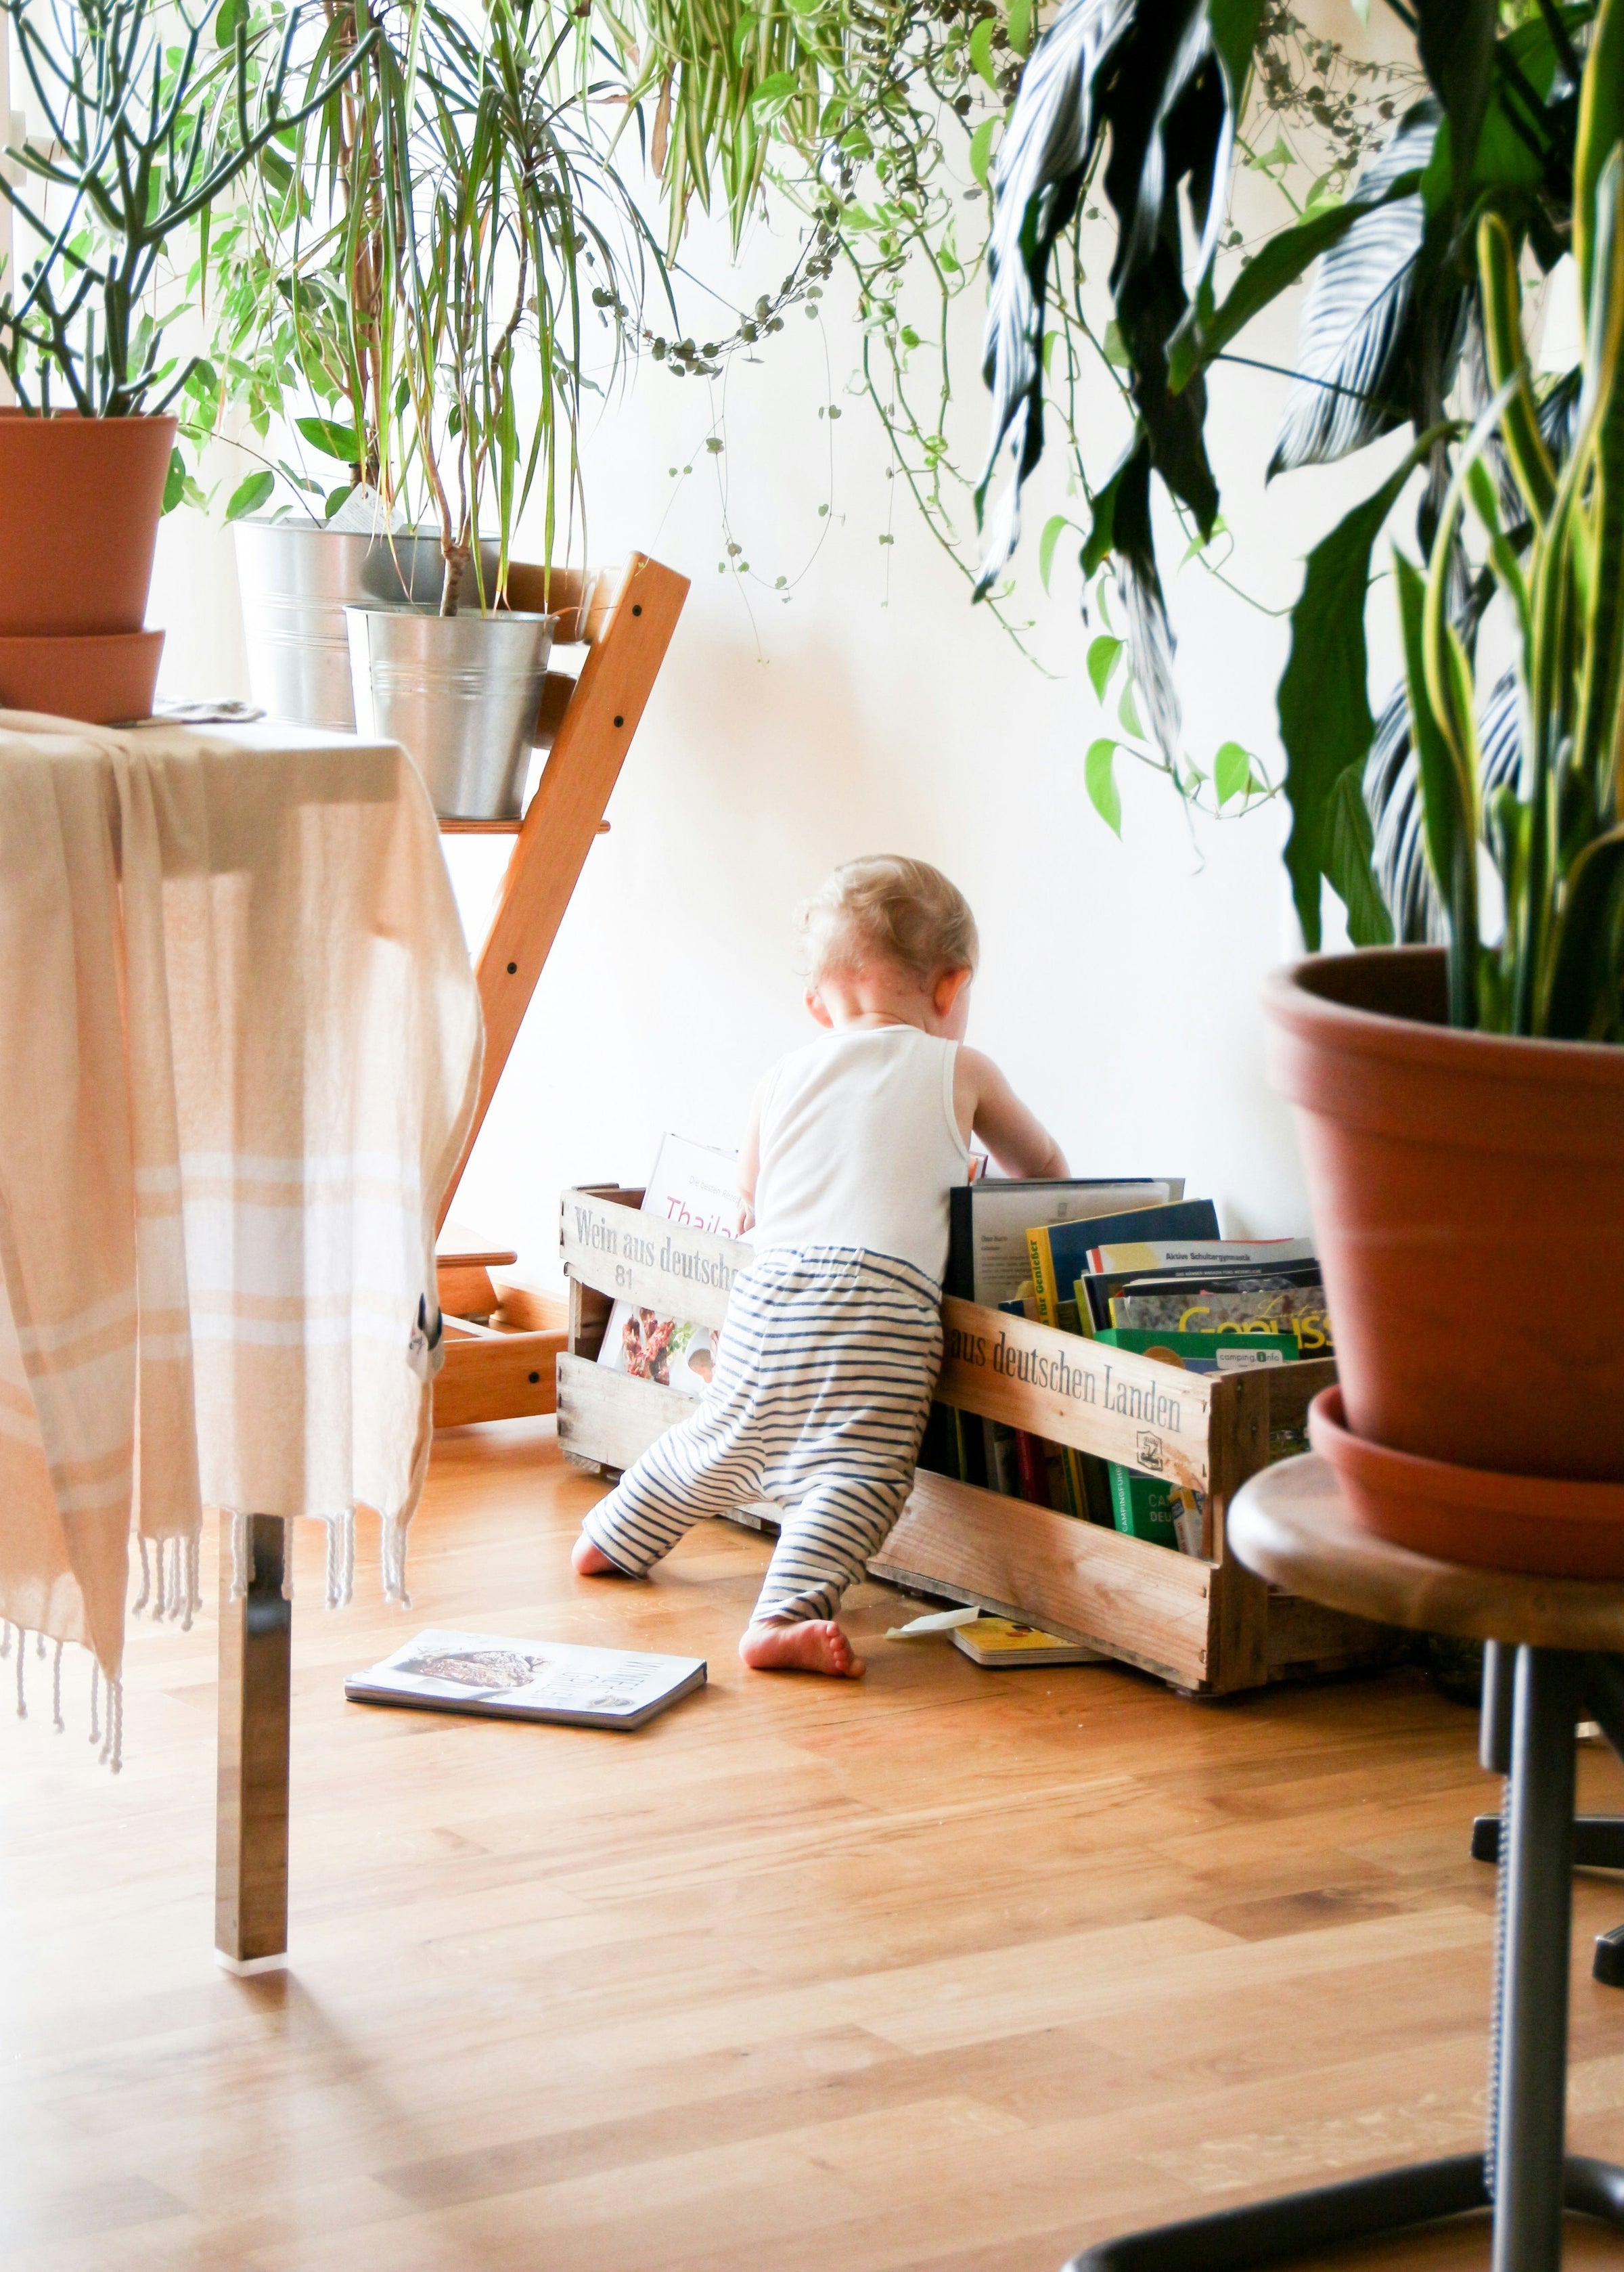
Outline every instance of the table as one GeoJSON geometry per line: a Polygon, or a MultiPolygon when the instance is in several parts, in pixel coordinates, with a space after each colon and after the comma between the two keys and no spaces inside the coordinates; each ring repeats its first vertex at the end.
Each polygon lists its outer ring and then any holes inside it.
{"type": "Polygon", "coordinates": [[[1558,2272],[1564,2208],[1585,2212],[1624,2231],[1624,2168],[1565,2153],[1568,1995],[1574,1834],[1576,1724],[1585,1707],[1624,1757],[1624,1585],[1534,1578],[1438,1562],[1380,1540],[1351,1523],[1327,1461],[1310,1454],[1269,1468],[1244,1486],[1229,1511],[1230,1547],[1257,1574],[1330,1607],[1412,1629],[1484,1640],[1486,1645],[1481,1754],[1486,1769],[1509,1776],[1503,1835],[1498,1842],[1502,1894],[1491,2038],[1489,2135],[1483,2155],[1456,2156],[1319,2188],[1110,2241],[1072,2259],[1069,2272],[1240,2272],[1492,2206],[1494,2272],[1558,2272]]]}
{"type": "Polygon", "coordinates": [[[356,1507],[380,1514],[385,1595],[403,1586],[405,1535],[426,1470],[439,1326],[433,1244],[442,1199],[467,1139],[480,1088],[480,1009],[430,803],[398,745],[282,728],[110,730],[3,712],[0,715],[0,1615],[22,1630],[91,1648],[107,1680],[116,1766],[130,1520],[160,1557],[159,1602],[192,1589],[204,1509],[230,1510],[222,1519],[217,1948],[228,1969],[253,1971],[283,1961],[286,1947],[290,1605],[283,1592],[286,1521],[315,1516],[330,1526],[329,1600],[346,1597],[356,1507]]]}

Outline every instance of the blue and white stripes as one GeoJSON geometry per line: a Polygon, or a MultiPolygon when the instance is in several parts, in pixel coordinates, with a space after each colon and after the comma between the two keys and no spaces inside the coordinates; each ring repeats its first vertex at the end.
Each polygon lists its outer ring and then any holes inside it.
{"type": "Polygon", "coordinates": [[[758,1623],[830,1618],[897,1521],[908,1494],[942,1355],[939,1287],[910,1263],[857,1248],[830,1245],[769,1250],[737,1279],[718,1347],[715,1376],[697,1416],[661,1438],[588,1517],[584,1528],[598,1549],[629,1574],[644,1575],[697,1521],[761,1500],[784,1508],[783,1528],[754,1615],[758,1623]]]}

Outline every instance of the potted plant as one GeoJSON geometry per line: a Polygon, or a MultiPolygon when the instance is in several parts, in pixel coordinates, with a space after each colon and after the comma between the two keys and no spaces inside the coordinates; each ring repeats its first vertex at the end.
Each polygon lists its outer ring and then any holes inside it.
{"type": "MultiPolygon", "coordinates": [[[[645,256],[659,257],[608,154],[618,109],[606,109],[590,26],[548,0],[465,12],[426,7],[376,22],[373,46],[288,153],[270,151],[219,249],[213,390],[197,422],[210,433],[234,391],[257,390],[255,430],[265,435],[272,415],[315,459],[279,457],[249,474],[231,499],[255,691],[276,714],[343,728],[355,722],[350,640],[360,661],[361,723],[399,735],[437,782],[443,810],[488,818],[513,812],[537,706],[531,696],[547,661],[542,633],[517,617],[578,610],[588,597],[583,574],[555,564],[556,552],[585,540],[575,439],[585,396],[614,382],[645,256]],[[513,534],[528,502],[540,508],[540,561],[513,560],[513,534]],[[483,793],[457,782],[481,749],[501,778],[483,793]],[[291,415],[302,392],[315,415],[291,415]],[[346,632],[346,606],[365,617],[346,632]],[[606,369],[590,370],[597,340],[606,369]]],[[[354,27],[339,10],[309,68],[332,75],[354,27]]]]}
{"type": "Polygon", "coordinates": [[[203,52],[206,14],[196,23],[149,0],[84,0],[54,13],[44,29],[28,0],[2,0],[19,60],[48,131],[7,153],[22,178],[0,171],[0,187],[26,246],[0,292],[0,362],[17,401],[0,421],[0,702],[104,721],[150,712],[163,635],[143,629],[158,523],[171,474],[177,422],[172,407],[192,368],[165,355],[166,317],[157,309],[161,260],[172,237],[199,218],[264,147],[329,96],[332,83],[318,85],[302,109],[283,102],[299,8],[266,69],[241,25],[225,51],[203,52]],[[222,113],[235,122],[228,137],[217,131],[222,113]]]}
{"type": "Polygon", "coordinates": [[[1268,999],[1273,1081],[1295,1104],[1337,1340],[1343,1407],[1322,1415],[1317,1440],[1366,1479],[1379,1454],[1409,1455],[1382,1520],[1433,1551],[1587,1574],[1624,1573],[1624,1354],[1613,1306],[1624,1260],[1624,4],[1604,0],[1583,68],[1574,176],[1573,247],[1581,284],[1584,345],[1577,432],[1561,464],[1540,429],[1521,323],[1518,207],[1482,213],[1475,244],[1493,400],[1461,451],[1440,513],[1427,572],[1397,557],[1410,724],[1419,766],[1426,850],[1447,925],[1448,948],[1388,948],[1301,963],[1272,982],[1268,999]],[[1468,513],[1516,634],[1522,721],[1522,777],[1485,793],[1472,652],[1458,622],[1456,598],[1468,513]],[[1523,1480],[1501,1506],[1481,1472],[1454,1491],[1418,1471],[1434,1462],[1523,1480]],[[1524,550],[1508,537],[1513,497],[1531,534],[1524,550]],[[1484,844],[1504,911],[1486,908],[1484,844]]]}

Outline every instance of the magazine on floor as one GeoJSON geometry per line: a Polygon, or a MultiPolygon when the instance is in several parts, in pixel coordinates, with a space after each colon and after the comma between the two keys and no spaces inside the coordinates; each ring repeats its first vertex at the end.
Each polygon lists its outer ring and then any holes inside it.
{"type": "Polygon", "coordinates": [[[705,1660],[428,1628],[376,1666],[346,1679],[345,1694],[349,1700],[608,1729],[635,1730],[707,1680],[705,1660]]]}

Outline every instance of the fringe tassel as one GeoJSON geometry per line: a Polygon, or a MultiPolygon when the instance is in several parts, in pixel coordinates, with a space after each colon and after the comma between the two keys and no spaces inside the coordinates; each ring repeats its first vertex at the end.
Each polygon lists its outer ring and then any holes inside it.
{"type": "Polygon", "coordinates": [[[65,1731],[65,1723],[62,1710],[62,1668],[64,1643],[59,1640],[56,1644],[53,1668],[53,1685],[52,1697],[54,1730],[58,1735],[65,1731]]]}
{"type": "Polygon", "coordinates": [[[194,1617],[201,1609],[199,1566],[200,1553],[200,1535],[194,1534],[183,1540],[184,1572],[184,1613],[182,1622],[183,1632],[190,1632],[194,1617]]]}
{"type": "Polygon", "coordinates": [[[9,1622],[0,1621],[0,1662],[9,1656],[11,1644],[11,1627],[9,1622]]]}
{"type": "Polygon", "coordinates": [[[108,1765],[115,1776],[122,1771],[123,1702],[123,1680],[110,1680],[107,1684],[108,1701],[106,1730],[98,1762],[108,1765]]]}
{"type": "Polygon", "coordinates": [[[17,1664],[17,1715],[19,1719],[26,1719],[27,1715],[25,1691],[25,1675],[26,1657],[26,1633],[19,1628],[18,1633],[17,1664]]]}
{"type": "Polygon", "coordinates": [[[325,1607],[333,1610],[347,1606],[353,1598],[355,1550],[355,1515],[353,1508],[325,1518],[327,1533],[325,1607]]]}
{"type": "Polygon", "coordinates": [[[398,1603],[403,1610],[411,1608],[411,1597],[406,1585],[406,1528],[398,1518],[385,1516],[381,1519],[381,1542],[382,1588],[385,1603],[398,1603]]]}
{"type": "Polygon", "coordinates": [[[142,1574],[141,1589],[132,1606],[133,1612],[138,1614],[146,1607],[151,1595],[152,1581],[147,1540],[144,1536],[137,1535],[142,1574]]]}
{"type": "Polygon", "coordinates": [[[244,1513],[233,1513],[230,1521],[231,1577],[228,1597],[232,1604],[241,1601],[250,1589],[254,1576],[250,1518],[244,1513]]]}
{"type": "Polygon", "coordinates": [[[101,1732],[99,1723],[100,1666],[93,1657],[90,1705],[90,1729],[88,1740],[93,1745],[100,1741],[101,1732]]]}

